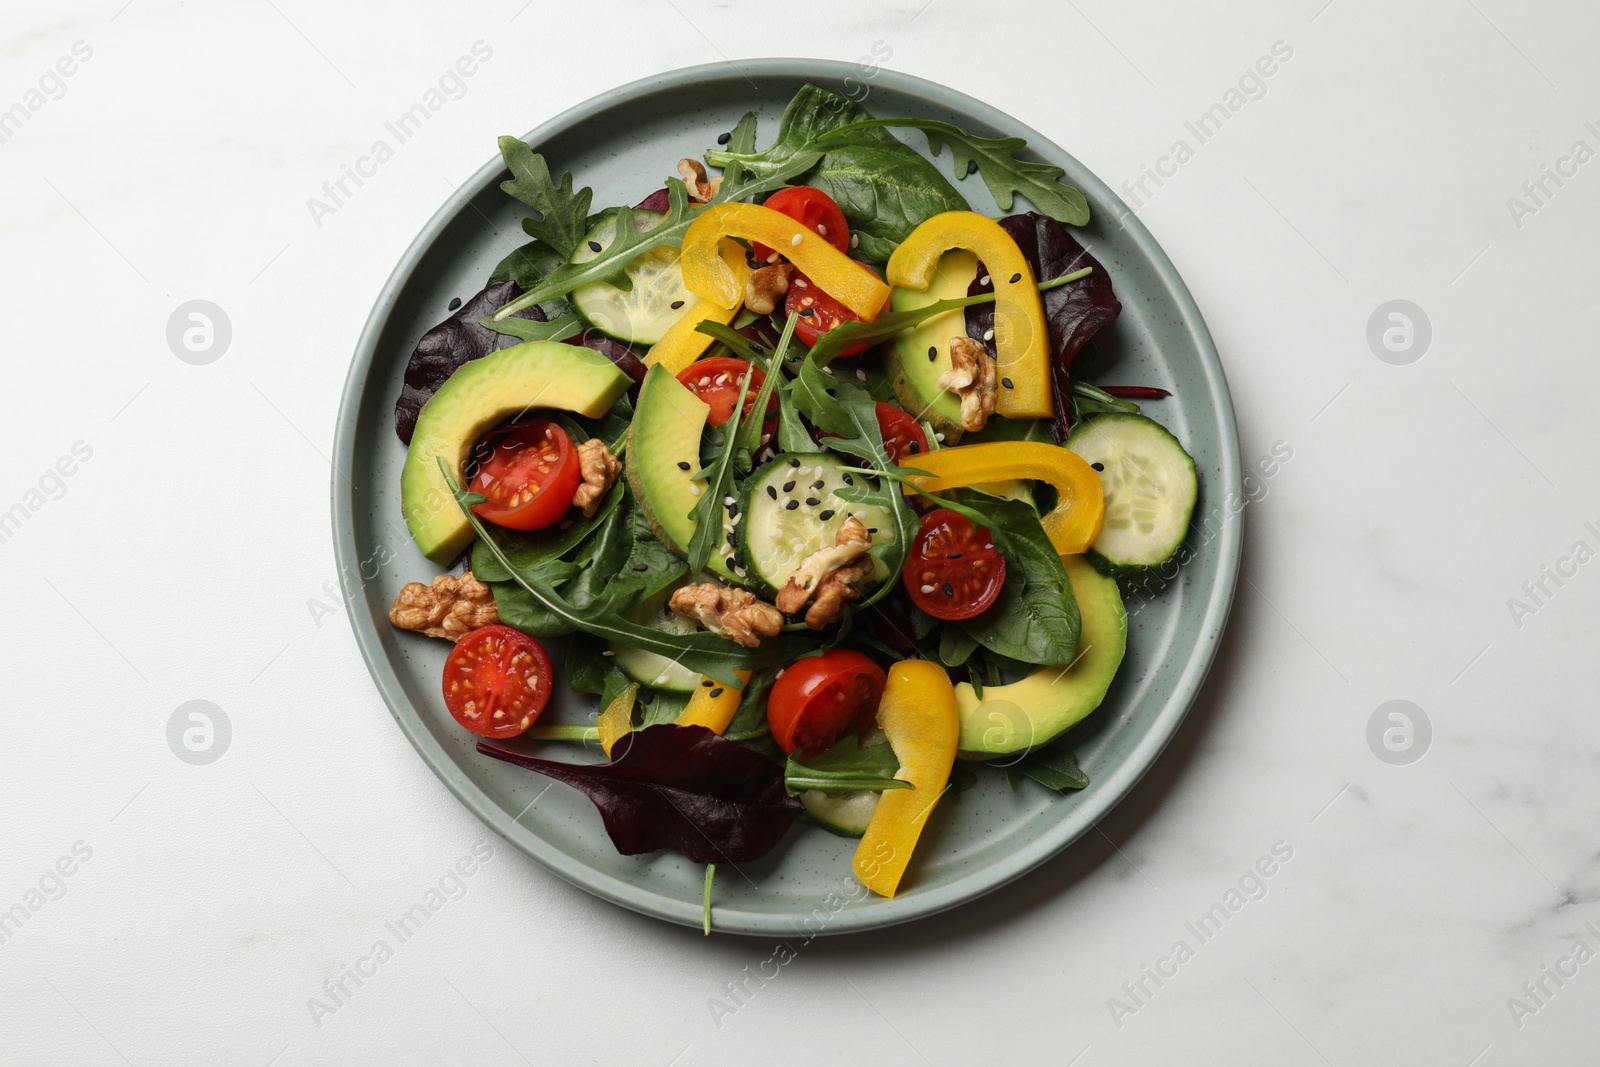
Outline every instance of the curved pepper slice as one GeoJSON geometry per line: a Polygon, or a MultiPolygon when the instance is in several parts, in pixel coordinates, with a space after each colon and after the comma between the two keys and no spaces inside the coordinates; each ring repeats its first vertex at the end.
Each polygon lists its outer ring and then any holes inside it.
{"type": "Polygon", "coordinates": [[[916,486],[931,492],[1008,479],[1032,479],[1047,482],[1058,491],[1056,507],[1041,518],[1043,529],[1060,555],[1075,555],[1085,552],[1100,532],[1104,516],[1104,496],[1099,476],[1087,462],[1066,448],[1044,442],[1014,441],[969,444],[940,449],[916,456],[908,465],[930,472],[934,477],[915,477],[916,486]]]}
{"type": "Polygon", "coordinates": [[[609,757],[616,742],[632,730],[631,720],[635,699],[641,687],[637,684],[628,684],[608,705],[599,716],[597,722],[600,743],[605,753],[609,757]]]}
{"type": "Polygon", "coordinates": [[[893,253],[887,265],[887,278],[893,286],[924,290],[931,284],[941,255],[952,248],[968,249],[979,257],[992,280],[995,297],[995,344],[1002,385],[996,397],[996,411],[1007,418],[1048,418],[1054,415],[1049,362],[1049,340],[1040,296],[1031,267],[1014,240],[996,221],[968,210],[937,214],[920,224],[893,253]]]}
{"type": "Polygon", "coordinates": [[[830,296],[868,322],[876,318],[890,295],[889,287],[810,228],[776,210],[753,204],[736,202],[710,206],[697,217],[685,233],[679,258],[686,289],[723,307],[736,307],[746,288],[717,252],[722,238],[735,237],[773,247],[830,296]]]}
{"type": "Polygon", "coordinates": [[[742,305],[742,298],[751,271],[744,258],[743,250],[730,242],[723,244],[720,250],[721,259],[733,274],[741,298],[731,307],[724,307],[718,302],[699,297],[649,350],[644,359],[646,366],[661,363],[675,376],[699,358],[713,341],[712,337],[695,329],[699,323],[707,320],[727,324],[733,321],[742,305]]]}
{"type": "MultiPolygon", "coordinates": [[[[703,684],[697,687],[675,722],[679,726],[701,725],[719,735],[723,734],[731,722],[741,703],[742,691],[708,679],[701,679],[710,685],[703,684]]],[[[735,671],[742,684],[747,684],[751,675],[750,670],[735,671]]]]}
{"type": "Polygon", "coordinates": [[[901,765],[897,777],[913,784],[912,790],[884,790],[854,856],[853,871],[863,885],[882,896],[893,897],[926,821],[945,788],[954,762],[959,736],[959,712],[954,689],[944,669],[926,660],[905,660],[891,666],[876,718],[901,765]]]}

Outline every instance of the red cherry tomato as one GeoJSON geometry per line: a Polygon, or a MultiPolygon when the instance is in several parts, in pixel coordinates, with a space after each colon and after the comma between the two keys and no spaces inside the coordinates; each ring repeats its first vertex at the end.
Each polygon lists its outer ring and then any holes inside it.
{"type": "Polygon", "coordinates": [[[928,615],[949,621],[975,617],[994,603],[1004,585],[1006,574],[1005,558],[995,549],[989,530],[976,527],[965,517],[951,510],[941,508],[924,515],[903,571],[903,582],[913,603],[928,615]]]}
{"type": "Polygon", "coordinates": [[[527,730],[544,710],[551,692],[553,675],[551,663],[539,641],[507,625],[495,624],[474,629],[458,641],[446,660],[443,676],[443,692],[447,708],[460,725],[479,736],[500,739],[516,736],[527,730]]]}
{"type": "MultiPolygon", "coordinates": [[[[859,316],[812,283],[804,274],[796,272],[791,281],[785,301],[785,315],[799,312],[795,334],[808,347],[815,345],[819,337],[845,322],[862,320],[859,316]]],[[[838,359],[856,355],[870,347],[869,343],[861,343],[840,353],[838,359]]],[[[877,272],[865,264],[857,263],[861,268],[878,277],[877,272]]]]}
{"type": "MultiPolygon", "coordinates": [[[[848,250],[850,237],[847,220],[836,202],[823,191],[808,186],[795,186],[776,191],[764,202],[764,206],[785,214],[818,233],[842,253],[848,250]]],[[[773,253],[773,249],[759,243],[753,243],[753,250],[757,261],[765,262],[773,253]]]]}
{"type": "Polygon", "coordinates": [[[885,672],[867,656],[853,650],[834,648],[820,655],[799,660],[785,669],[770,691],[766,710],[773,738],[787,755],[799,750],[801,760],[827,751],[848,728],[862,733],[872,725],[886,681],[885,672]]]}
{"type": "Polygon", "coordinates": [[[578,456],[569,436],[552,420],[539,420],[486,436],[478,446],[479,465],[469,487],[470,491],[484,495],[488,501],[474,506],[473,511],[485,519],[508,528],[523,530],[541,529],[557,522],[567,511],[582,479],[578,456]]]}
{"type": "Polygon", "coordinates": [[[929,447],[923,428],[912,415],[893,405],[878,400],[874,405],[880,432],[890,459],[896,463],[917,466],[914,461],[906,462],[910,457],[927,452],[929,447]]]}
{"type": "MultiPolygon", "coordinates": [[[[711,426],[721,426],[732,417],[743,377],[748,373],[750,377],[743,411],[749,414],[766,379],[763,371],[742,360],[731,357],[714,357],[695,362],[678,375],[679,381],[711,408],[707,421],[711,426]]],[[[769,399],[766,414],[763,420],[763,446],[776,436],[778,399],[775,393],[769,399]]]]}

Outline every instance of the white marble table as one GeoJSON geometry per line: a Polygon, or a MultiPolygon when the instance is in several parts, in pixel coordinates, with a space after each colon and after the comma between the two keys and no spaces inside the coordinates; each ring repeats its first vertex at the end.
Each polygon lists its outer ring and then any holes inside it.
{"type": "Polygon", "coordinates": [[[690,0],[362,4],[66,0],[8,7],[1,36],[0,236],[6,300],[0,512],[15,515],[0,544],[7,709],[0,721],[0,911],[22,904],[0,947],[0,1062],[22,1064],[813,1064],[843,1044],[857,1063],[1498,1065],[1593,1062],[1600,980],[1595,614],[1600,604],[1596,325],[1600,117],[1593,5],[1471,0],[1396,5],[1368,0],[808,4],[804,13],[690,0]],[[799,52],[881,62],[976,94],[1051,135],[1126,194],[1187,277],[1219,343],[1238,407],[1245,459],[1292,453],[1246,513],[1244,575],[1225,648],[1196,708],[1149,778],[1087,839],[1018,884],[936,921],[778,952],[767,942],[699,936],[594,901],[495,842],[414,757],[366,677],[336,594],[326,488],[335,406],[355,337],[389,268],[447,192],[491,155],[496,134],[521,131],[611,85],[680,65],[799,52]],[[427,124],[334,204],[325,189],[478,41],[491,50],[427,124]],[[197,298],[222,308],[232,332],[222,357],[198,366],[176,359],[165,334],[175,308],[197,298]],[[221,760],[194,766],[173,757],[167,724],[192,699],[213,702],[231,724],[221,760]],[[474,875],[391,959],[361,963],[391,921],[465,858],[474,875]],[[370,975],[322,1013],[309,1004],[358,963],[370,975]],[[1373,714],[1393,699],[1414,706],[1406,723],[1373,714]]]}

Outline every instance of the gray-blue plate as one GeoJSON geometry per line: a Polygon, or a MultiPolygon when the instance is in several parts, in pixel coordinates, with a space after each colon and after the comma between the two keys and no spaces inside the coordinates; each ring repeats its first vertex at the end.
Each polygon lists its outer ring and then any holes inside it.
{"type": "MultiPolygon", "coordinates": [[[[860,96],[876,115],[938,117],[985,136],[1020,135],[1033,155],[1061,166],[1090,202],[1094,221],[1077,235],[1112,275],[1124,308],[1120,321],[1097,336],[1090,379],[1163,386],[1175,394],[1145,409],[1170,428],[1195,458],[1202,484],[1190,559],[1179,581],[1149,601],[1132,600],[1128,655],[1104,705],[1066,738],[1093,784],[1063,797],[1026,781],[1013,793],[1000,773],[982,772],[978,786],[936,809],[896,898],[864,897],[850,874],[854,842],[814,828],[797,828],[764,860],[717,874],[713,923],[718,930],[751,934],[838,933],[880,927],[934,914],[976,898],[1030,871],[1084,833],[1134,786],[1173,735],[1209,669],[1227,618],[1238,571],[1242,526],[1226,502],[1240,500],[1241,470],[1233,412],[1221,365],[1198,308],[1165,253],[1105,184],[1040,133],[970,97],[915,77],[825,60],[743,61],[743,74],[724,63],[669,72],[605,93],[544,124],[525,138],[561,172],[595,188],[594,205],[636,202],[673,172],[680,157],[697,157],[748,108],[760,119],[758,144],[771,140],[784,105],[806,80],[860,96]]],[[[438,573],[414,549],[401,516],[398,485],[404,451],[393,431],[393,409],[409,355],[421,334],[444,317],[449,299],[474,295],[499,259],[524,240],[519,223],[526,210],[498,190],[505,170],[495,158],[444,204],[411,245],[383,289],[356,348],[339,415],[332,494],[334,539],[354,631],[375,683],[401,728],[434,772],[485,824],[543,866],[600,897],[643,913],[682,924],[699,925],[703,869],[670,852],[628,858],[616,854],[591,803],[567,786],[474,753],[475,738],[456,726],[443,706],[439,681],[447,644],[390,628],[385,613],[402,584],[438,573]]],[[[595,709],[559,685],[547,721],[586,721],[595,709]]],[[[978,177],[957,184],[977,212],[1000,214],[978,177]]],[[[904,130],[907,141],[926,151],[922,134],[904,130]]]]}

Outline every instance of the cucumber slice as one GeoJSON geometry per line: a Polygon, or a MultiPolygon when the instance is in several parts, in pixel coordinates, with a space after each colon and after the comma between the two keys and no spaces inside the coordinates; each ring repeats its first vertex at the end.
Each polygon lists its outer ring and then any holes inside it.
{"type": "MultiPolygon", "coordinates": [[[[696,299],[684,288],[677,247],[664,247],[642,253],[626,265],[625,272],[633,286],[625,291],[607,282],[594,282],[574,290],[570,299],[582,315],[598,329],[625,342],[655,344],[696,299]]],[[[615,216],[608,214],[579,244],[569,260],[575,265],[590,261],[608,246],[615,237],[615,216]]],[[[659,224],[663,216],[654,212],[639,210],[634,211],[636,229],[644,233],[659,224]]]]}
{"type": "MultiPolygon", "coordinates": [[[[849,473],[843,468],[855,465],[854,459],[819,453],[780,455],[753,475],[740,509],[736,527],[748,575],[774,592],[783,586],[805,558],[817,550],[835,545],[838,530],[852,514],[867,526],[875,544],[893,543],[894,529],[888,510],[880,505],[868,505],[841,500],[835,493],[849,485],[858,484],[862,476],[849,473]]],[[[879,561],[870,580],[884,581],[888,569],[879,561]]]]}
{"type": "MultiPolygon", "coordinates": [[[[692,693],[701,682],[701,675],[664,656],[631,646],[609,643],[613,661],[628,677],[644,686],[675,693],[692,693]]],[[[695,624],[671,611],[666,605],[673,589],[669,588],[646,601],[625,615],[629,620],[667,633],[688,634],[698,630],[695,624]]]]}
{"type": "Polygon", "coordinates": [[[1073,429],[1066,446],[1097,469],[1105,496],[1105,517],[1101,532],[1086,555],[1103,574],[1144,581],[1177,553],[1187,533],[1199,490],[1194,461],[1172,435],[1158,423],[1141,415],[1115,413],[1099,415],[1073,429]]]}
{"type": "Polygon", "coordinates": [[[840,836],[858,838],[863,836],[882,794],[876,791],[851,791],[839,793],[830,793],[819,790],[806,790],[800,796],[807,819],[840,836]]]}

